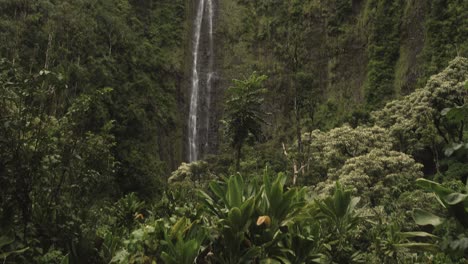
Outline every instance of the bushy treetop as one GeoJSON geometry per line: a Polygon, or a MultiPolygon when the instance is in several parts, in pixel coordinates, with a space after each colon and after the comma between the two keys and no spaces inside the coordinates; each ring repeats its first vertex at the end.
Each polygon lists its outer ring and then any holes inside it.
{"type": "Polygon", "coordinates": [[[431,77],[425,87],[417,90],[401,99],[389,102],[383,109],[372,113],[372,117],[376,125],[384,128],[388,128],[391,135],[400,142],[400,150],[411,153],[431,144],[435,139],[440,141],[441,137],[448,143],[449,139],[454,136],[453,128],[444,123],[442,119],[441,111],[446,108],[462,105],[468,100],[468,91],[463,87],[468,77],[468,59],[460,57],[456,57],[445,70],[438,74],[431,77]]]}

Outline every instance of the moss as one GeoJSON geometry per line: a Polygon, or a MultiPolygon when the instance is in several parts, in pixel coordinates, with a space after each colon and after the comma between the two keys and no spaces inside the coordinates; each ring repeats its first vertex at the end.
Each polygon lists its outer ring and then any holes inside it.
{"type": "Polygon", "coordinates": [[[425,24],[425,34],[426,38],[422,55],[424,72],[418,82],[421,87],[427,81],[430,76],[439,71],[455,56],[462,56],[466,57],[468,54],[468,2],[463,0],[435,0],[430,2],[429,7],[426,14],[427,18],[425,24]]]}
{"type": "Polygon", "coordinates": [[[352,1],[350,0],[337,0],[335,1],[334,2],[334,6],[331,7],[333,11],[330,15],[329,21],[327,26],[328,34],[331,35],[338,35],[347,31],[342,27],[346,26],[345,22],[347,21],[349,17],[352,12],[352,1]]]}
{"type": "Polygon", "coordinates": [[[368,49],[367,48],[369,61],[367,69],[367,76],[366,83],[364,88],[366,104],[370,109],[374,109],[380,106],[394,95],[394,91],[392,83],[395,76],[395,64],[399,56],[400,38],[399,32],[400,32],[399,22],[401,17],[402,1],[378,0],[372,0],[368,6],[370,8],[368,20],[371,25],[371,32],[369,36],[368,49]]]}
{"type": "Polygon", "coordinates": [[[294,86],[288,80],[291,70],[289,58],[295,53],[286,47],[286,42],[292,43],[290,38],[299,37],[300,46],[295,55],[300,59],[299,70],[313,76],[317,81],[306,89],[316,89],[320,95],[319,104],[314,110],[314,126],[327,129],[346,122],[365,122],[366,112],[376,109],[395,97],[411,93],[415,88],[424,86],[425,78],[442,69],[457,52],[466,53],[466,24],[461,19],[468,9],[462,0],[447,0],[441,17],[436,11],[438,7],[435,3],[443,1],[415,0],[353,0],[335,0],[318,2],[313,0],[295,1],[233,1],[223,0],[222,15],[218,25],[223,33],[217,36],[225,39],[221,53],[224,58],[223,78],[227,80],[240,78],[247,72],[254,70],[268,74],[271,78],[269,85],[272,97],[266,99],[273,112],[271,121],[278,131],[272,132],[272,138],[282,134],[292,139],[294,134],[291,128],[293,109],[294,86]],[[439,37],[447,42],[455,45],[438,47],[435,42],[439,37]],[[440,23],[453,20],[450,25],[439,29],[430,19],[440,23]],[[449,49],[446,55],[439,51],[449,49]],[[426,40],[426,31],[430,36],[426,40]]]}
{"type": "Polygon", "coordinates": [[[405,78],[409,70],[410,65],[409,56],[410,51],[408,47],[409,46],[403,45],[400,48],[399,53],[400,55],[395,67],[394,89],[396,95],[398,96],[402,94],[403,86],[405,86],[406,82],[405,78]]]}

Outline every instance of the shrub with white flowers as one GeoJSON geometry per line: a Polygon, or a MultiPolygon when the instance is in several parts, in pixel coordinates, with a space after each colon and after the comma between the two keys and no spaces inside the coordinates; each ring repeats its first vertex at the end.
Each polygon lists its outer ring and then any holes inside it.
{"type": "Polygon", "coordinates": [[[463,129],[463,124],[452,124],[446,121],[441,113],[443,109],[455,107],[463,105],[468,102],[468,90],[464,86],[468,78],[468,59],[459,57],[451,61],[447,69],[436,75],[432,76],[424,88],[418,89],[414,92],[398,100],[391,101],[381,110],[372,113],[372,117],[376,125],[389,129],[390,134],[399,142],[399,150],[408,153],[412,153],[434,143],[437,143],[443,140],[446,143],[457,141],[456,137],[460,137],[460,129],[463,129]]]}

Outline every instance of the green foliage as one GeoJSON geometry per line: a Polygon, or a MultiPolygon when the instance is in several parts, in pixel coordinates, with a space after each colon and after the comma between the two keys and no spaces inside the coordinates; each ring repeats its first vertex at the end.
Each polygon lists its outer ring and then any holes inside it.
{"type": "Polygon", "coordinates": [[[159,178],[168,174],[171,168],[175,168],[182,157],[182,142],[176,139],[183,133],[176,98],[176,90],[184,70],[182,64],[185,45],[185,4],[182,0],[153,2],[112,0],[98,1],[83,0],[79,1],[37,1],[22,3],[16,1],[0,4],[0,24],[7,29],[1,32],[0,57],[29,72],[38,72],[44,69],[59,74],[67,86],[60,90],[60,96],[55,103],[67,105],[69,101],[82,93],[90,94],[103,87],[111,87],[115,90],[101,102],[94,102],[90,107],[93,115],[81,125],[85,129],[94,131],[111,120],[116,120],[110,132],[116,138],[116,144],[112,149],[113,155],[119,163],[115,168],[119,186],[125,193],[138,191],[150,196],[159,185],[159,178]]]}
{"type": "Polygon", "coordinates": [[[446,1],[437,1],[428,2],[428,7],[426,13],[427,18],[425,21],[425,33],[426,39],[423,51],[421,55],[424,60],[423,68],[425,73],[421,76],[420,82],[421,86],[428,80],[430,76],[436,73],[445,66],[445,64],[455,56],[467,56],[468,48],[466,20],[468,5],[465,1],[452,0],[446,1]]]}
{"type": "MultiPolygon", "coordinates": [[[[210,173],[211,165],[200,162],[182,165],[171,177],[171,184],[161,201],[132,224],[138,225],[134,231],[120,237],[128,237],[117,247],[108,239],[114,262],[143,262],[160,261],[166,263],[190,263],[195,260],[210,263],[328,263],[425,263],[434,259],[452,262],[463,261],[463,253],[466,236],[462,224],[432,217],[440,213],[434,204],[434,196],[415,189],[414,180],[422,176],[422,167],[408,154],[397,151],[400,141],[391,130],[376,126],[359,126],[355,128],[344,126],[327,132],[315,131],[302,137],[307,146],[310,170],[321,174],[317,184],[318,195],[311,199],[306,188],[291,188],[287,186],[287,175],[282,173],[272,177],[266,169],[262,179],[254,175],[246,179],[239,174],[209,183],[208,190],[199,190],[200,204],[189,190],[198,187],[203,188],[203,182],[210,173]],[[432,234],[423,231],[407,219],[415,206],[425,208],[425,223],[439,225],[432,234]]],[[[458,88],[447,96],[444,104],[449,105],[458,98],[458,88]]],[[[458,205],[467,197],[462,191],[448,202],[458,205]]],[[[412,138],[410,133],[407,138],[424,147],[424,138],[412,138]]],[[[454,180],[446,181],[446,185],[459,186],[454,180]]],[[[456,88],[459,82],[453,82],[456,88]]]]}
{"type": "MultiPolygon", "coordinates": [[[[466,100],[462,102],[456,102],[461,104],[451,108],[445,108],[441,111],[441,115],[446,119],[448,123],[459,127],[458,136],[451,140],[454,141],[445,148],[445,156],[451,156],[454,152],[468,149],[468,143],[464,143],[464,138],[467,128],[463,125],[468,122],[468,103],[466,100]]],[[[468,91],[468,80],[465,83],[465,90],[468,91]]]]}
{"type": "Polygon", "coordinates": [[[127,227],[127,228],[131,227],[134,222],[134,220],[138,215],[143,213],[142,210],[146,204],[144,202],[139,200],[135,193],[130,193],[125,196],[116,202],[115,206],[117,219],[117,225],[127,227]]]}
{"type": "MultiPolygon", "coordinates": [[[[468,229],[468,217],[466,209],[468,206],[467,194],[456,192],[435,182],[424,179],[418,179],[417,184],[427,190],[434,192],[437,196],[439,201],[444,207],[448,209],[451,215],[456,218],[458,222],[468,229]]],[[[435,216],[430,217],[429,213],[425,213],[418,211],[414,218],[418,224],[430,223],[432,225],[436,226],[441,223],[440,219],[435,216]]]]}
{"type": "Polygon", "coordinates": [[[81,1],[41,1],[23,2],[13,1],[0,3],[0,38],[0,185],[2,189],[0,196],[0,232],[11,234],[17,238],[18,249],[29,246],[29,250],[20,255],[11,255],[7,261],[18,263],[60,263],[63,259],[72,263],[97,263],[101,253],[101,260],[109,262],[125,229],[133,226],[142,219],[134,220],[135,203],[113,205],[113,201],[123,193],[138,192],[141,197],[158,196],[162,191],[161,179],[182,157],[180,140],[176,140],[182,133],[176,96],[176,89],[184,70],[182,66],[185,43],[185,3],[181,1],[161,1],[157,2],[108,0],[98,2],[85,0],[81,1]]]}
{"type": "Polygon", "coordinates": [[[225,110],[225,116],[223,122],[225,124],[226,134],[233,148],[236,152],[236,158],[237,170],[239,167],[241,156],[241,150],[244,143],[250,136],[254,137],[256,141],[259,141],[262,135],[262,125],[266,123],[264,119],[265,113],[262,106],[264,100],[263,96],[267,91],[263,86],[263,82],[268,78],[264,75],[258,76],[255,72],[250,76],[243,80],[233,80],[234,85],[227,90],[227,96],[225,110]]]}
{"type": "Polygon", "coordinates": [[[384,128],[388,128],[392,137],[398,140],[398,148],[402,151],[409,153],[413,153],[424,148],[442,140],[447,144],[451,142],[459,142],[459,131],[464,129],[460,123],[456,124],[451,124],[445,120],[441,113],[442,109],[463,105],[467,97],[467,90],[463,88],[468,77],[468,61],[464,58],[458,57],[452,61],[446,69],[429,80],[425,88],[417,90],[404,98],[390,102],[381,110],[372,113],[375,124],[384,128]]]}
{"type": "Polygon", "coordinates": [[[309,134],[303,135],[303,140],[305,144],[309,144],[308,156],[309,163],[316,173],[320,173],[320,179],[324,179],[331,173],[341,168],[348,159],[367,154],[374,149],[391,150],[393,145],[392,140],[384,129],[376,126],[372,127],[359,126],[355,128],[345,125],[326,132],[316,130],[309,134]]]}
{"type": "Polygon", "coordinates": [[[249,190],[243,179],[240,175],[236,175],[229,178],[224,186],[216,182],[211,182],[209,186],[215,197],[223,203],[219,204],[211,196],[203,192],[200,193],[203,198],[203,203],[212,215],[217,216],[219,223],[221,226],[220,235],[222,238],[222,243],[221,247],[225,249],[224,252],[220,252],[220,256],[215,256],[216,260],[222,263],[236,263],[243,260],[244,262],[260,253],[258,248],[243,248],[242,245],[247,239],[246,234],[253,221],[255,201],[256,199],[254,190],[249,190]]]}
{"type": "Polygon", "coordinates": [[[203,180],[206,181],[210,179],[210,173],[208,170],[208,163],[204,161],[198,161],[188,164],[183,162],[177,170],[173,171],[168,179],[168,183],[172,183],[181,181],[186,180],[197,181],[199,182],[203,180]]]}
{"type": "Polygon", "coordinates": [[[333,226],[334,224],[339,236],[342,235],[351,229],[356,226],[358,218],[354,215],[354,211],[357,204],[361,199],[356,197],[352,198],[351,196],[351,192],[343,190],[342,186],[337,182],[336,187],[334,193],[332,197],[328,197],[321,201],[317,203],[324,217],[328,219],[333,226]]]}
{"type": "Polygon", "coordinates": [[[317,218],[325,220],[327,225],[335,232],[335,236],[327,238],[332,241],[328,242],[331,252],[338,252],[338,254],[334,254],[329,257],[340,262],[344,261],[344,258],[351,258],[347,261],[357,260],[359,256],[359,252],[350,243],[353,232],[356,228],[361,218],[356,213],[355,209],[361,198],[351,196],[351,192],[343,189],[343,188],[337,181],[333,196],[325,198],[326,199],[317,202],[319,209],[319,214],[317,218]]]}
{"type": "Polygon", "coordinates": [[[9,263],[454,263],[465,263],[468,240],[466,217],[467,191],[461,180],[466,180],[467,60],[459,56],[441,73],[429,79],[425,87],[388,104],[369,118],[369,112],[400,93],[409,93],[418,81],[421,88],[430,75],[438,71],[455,55],[466,55],[466,3],[460,0],[414,1],[367,0],[216,1],[216,68],[221,75],[219,89],[225,84],[223,80],[236,80],[227,91],[224,120],[226,131],[221,147],[229,144],[236,152],[238,172],[243,148],[242,170],[248,177],[237,175],[225,178],[233,172],[228,148],[209,160],[179,165],[183,155],[184,75],[190,24],[191,4],[182,0],[168,1],[81,0],[77,1],[0,1],[0,77],[0,262],[9,263]],[[294,176],[305,176],[297,182],[316,186],[289,187],[287,169],[292,162],[295,166],[294,176]],[[421,179],[418,183],[435,194],[417,190],[413,180],[422,176],[429,177],[442,183],[421,179]],[[258,177],[263,166],[271,163],[275,172],[258,177]],[[235,79],[255,71],[267,73],[271,78],[252,74],[242,80],[235,79]],[[419,228],[408,218],[413,209],[419,228]],[[266,123],[272,123],[271,132],[264,129],[266,123]],[[425,175],[416,160],[423,162],[425,175]],[[274,113],[267,118],[265,108],[274,113]],[[442,207],[438,207],[434,197],[438,197],[442,207]],[[339,127],[345,120],[351,124],[339,127]]]}
{"type": "Polygon", "coordinates": [[[47,253],[42,256],[41,256],[36,259],[36,263],[45,264],[49,263],[58,264],[67,264],[69,263],[69,259],[68,255],[64,255],[60,250],[57,250],[52,247],[47,253]]]}
{"type": "Polygon", "coordinates": [[[398,260],[403,259],[410,259],[410,251],[437,252],[437,248],[434,244],[427,242],[416,242],[413,240],[417,239],[420,241],[429,238],[434,238],[435,236],[429,233],[420,231],[402,232],[400,227],[395,223],[388,226],[378,226],[375,236],[375,242],[373,245],[375,254],[380,255],[384,263],[398,263],[398,260]]]}
{"type": "Polygon", "coordinates": [[[403,191],[411,189],[411,181],[422,176],[421,170],[422,166],[416,163],[413,158],[404,153],[393,151],[395,141],[384,129],[377,126],[371,127],[360,126],[353,129],[347,125],[324,132],[317,130],[303,136],[304,142],[310,144],[308,169],[312,170],[310,177],[317,177],[316,181],[322,181],[316,185],[320,193],[329,194],[335,185],[334,181],[339,181],[347,186],[352,187],[355,193],[369,201],[374,205],[379,204],[384,200],[397,198],[403,191]]]}
{"type": "Polygon", "coordinates": [[[467,213],[468,203],[467,184],[463,193],[457,192],[438,183],[424,179],[418,179],[417,184],[424,189],[435,193],[441,205],[447,209],[449,216],[456,220],[456,225],[451,225],[450,220],[433,214],[423,209],[415,209],[414,214],[414,220],[419,225],[430,225],[435,227],[439,227],[441,226],[447,228],[447,233],[440,244],[441,248],[448,253],[451,253],[457,256],[464,256],[468,247],[467,243],[468,235],[468,217],[467,213]]]}
{"type": "Polygon", "coordinates": [[[0,258],[3,262],[4,263],[9,263],[7,262],[6,262],[8,257],[11,255],[18,254],[20,254],[28,250],[29,248],[30,247],[26,247],[21,249],[16,249],[12,250],[8,249],[3,249],[11,245],[15,240],[14,238],[10,238],[6,236],[0,236],[0,258]]]}
{"type": "Polygon", "coordinates": [[[112,259],[112,258],[116,253],[120,244],[120,238],[117,234],[113,234],[109,232],[104,235],[101,248],[97,250],[99,250],[99,256],[102,261],[106,263],[110,263],[112,259]]]}
{"type": "Polygon", "coordinates": [[[370,201],[372,205],[380,204],[384,201],[390,201],[398,197],[403,192],[412,189],[412,182],[422,176],[421,170],[422,166],[418,164],[409,156],[403,153],[392,151],[384,151],[376,149],[372,151],[368,154],[353,158],[347,160],[343,167],[331,175],[328,180],[324,182],[325,186],[321,184],[317,185],[327,190],[330,190],[331,181],[337,180],[352,188],[357,195],[364,197],[370,201]]]}
{"type": "Polygon", "coordinates": [[[165,245],[167,249],[162,251],[161,256],[165,263],[170,264],[179,264],[177,263],[189,264],[193,263],[199,252],[202,243],[206,235],[203,229],[198,229],[192,228],[193,223],[191,223],[188,219],[182,218],[170,229],[170,231],[165,233],[165,241],[161,243],[164,247],[165,245]]]}
{"type": "Polygon", "coordinates": [[[258,258],[263,261],[281,261],[290,255],[290,250],[284,247],[281,242],[288,235],[286,230],[304,204],[304,190],[293,188],[289,190],[284,189],[286,178],[282,173],[272,181],[266,169],[261,186],[256,180],[249,184],[244,182],[243,178],[239,175],[233,176],[226,180],[225,185],[213,181],[210,185],[210,190],[215,195],[211,196],[205,192],[201,192],[206,209],[214,216],[214,225],[220,229],[213,242],[214,257],[218,262],[227,263],[249,262],[254,259],[258,258]],[[221,204],[216,203],[214,198],[220,200],[221,204]]]}
{"type": "Polygon", "coordinates": [[[255,260],[285,263],[325,263],[329,261],[341,262],[346,259],[350,261],[359,259],[358,248],[351,245],[357,233],[358,225],[364,220],[356,213],[356,205],[360,199],[351,197],[351,192],[338,185],[333,196],[322,200],[306,200],[305,189],[292,188],[288,190],[284,186],[286,179],[284,175],[280,174],[273,180],[266,170],[261,183],[256,180],[246,183],[240,175],[232,176],[223,183],[211,182],[210,187],[212,194],[201,192],[206,210],[211,213],[211,220],[215,229],[211,242],[212,257],[219,263],[248,263],[255,260]]]}
{"type": "Polygon", "coordinates": [[[368,39],[369,45],[367,51],[369,61],[367,67],[367,74],[366,83],[364,89],[365,98],[367,106],[372,109],[382,105],[382,103],[391,98],[394,93],[393,85],[390,80],[393,80],[395,75],[395,64],[399,55],[400,38],[399,34],[400,30],[398,21],[401,19],[401,13],[403,1],[381,0],[372,0],[367,3],[370,12],[367,14],[369,22],[373,22],[370,30],[371,32],[368,39]]]}
{"type": "Polygon", "coordinates": [[[38,235],[44,240],[55,241],[47,247],[56,243],[63,247],[77,243],[82,233],[81,226],[90,203],[103,192],[111,194],[114,178],[115,161],[111,149],[114,145],[114,138],[110,133],[114,123],[108,122],[93,130],[85,129],[84,124],[89,116],[92,103],[99,103],[112,89],[101,89],[88,94],[83,94],[65,104],[63,92],[66,87],[60,74],[44,70],[36,74],[26,74],[2,60],[0,76],[0,84],[2,88],[0,94],[0,117],[2,121],[0,143],[2,150],[0,154],[1,166],[0,182],[2,186],[0,218],[2,222],[2,231],[20,234],[25,243],[31,234],[38,235]]]}
{"type": "Polygon", "coordinates": [[[206,236],[204,229],[200,227],[198,223],[192,222],[185,218],[181,218],[170,227],[167,222],[162,219],[143,225],[131,233],[128,239],[123,241],[124,248],[116,253],[111,263],[151,263],[152,261],[161,260],[165,263],[172,264],[181,263],[192,264],[199,253],[200,247],[206,236]]]}
{"type": "Polygon", "coordinates": [[[273,111],[272,123],[279,131],[270,132],[272,137],[283,140],[295,137],[292,118],[296,106],[303,104],[313,105],[314,99],[319,99],[314,110],[301,113],[301,122],[314,123],[314,128],[329,129],[348,121],[350,113],[358,109],[375,110],[397,96],[405,95],[425,85],[430,76],[442,70],[456,56],[467,56],[466,17],[467,4],[460,0],[417,1],[413,0],[405,1],[373,0],[361,1],[337,0],[319,1],[315,0],[293,1],[279,1],[259,0],[255,2],[222,0],[217,27],[217,38],[222,40],[219,50],[223,57],[223,63],[219,65],[227,79],[237,78],[254,70],[267,73],[270,78],[271,92],[266,101],[273,111]],[[307,86],[297,77],[302,74],[310,77],[307,86]],[[332,101],[335,107],[329,107],[328,101],[332,101]],[[312,99],[308,94],[316,95],[312,99]]]}

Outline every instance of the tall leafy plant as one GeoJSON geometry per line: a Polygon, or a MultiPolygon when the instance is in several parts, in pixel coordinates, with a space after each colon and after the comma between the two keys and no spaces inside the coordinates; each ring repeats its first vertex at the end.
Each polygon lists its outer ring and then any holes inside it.
{"type": "Polygon", "coordinates": [[[463,192],[457,192],[436,182],[425,179],[418,179],[416,184],[424,189],[433,192],[436,196],[439,202],[447,211],[450,218],[441,217],[434,214],[423,209],[418,208],[414,210],[414,216],[415,222],[419,225],[425,226],[428,225],[436,227],[444,227],[449,229],[449,233],[441,243],[441,247],[448,252],[461,256],[466,255],[468,248],[468,182],[463,192]],[[450,224],[450,219],[455,220],[455,226],[450,224]]]}
{"type": "Polygon", "coordinates": [[[232,148],[235,150],[236,164],[237,171],[240,167],[241,152],[242,146],[247,139],[251,134],[258,142],[262,134],[262,125],[267,123],[264,119],[265,113],[262,107],[264,96],[267,90],[264,88],[263,83],[268,77],[264,75],[258,75],[254,72],[251,76],[242,80],[233,80],[233,85],[227,91],[227,97],[225,105],[225,115],[223,121],[226,129],[226,133],[231,143],[232,148]]]}
{"type": "Polygon", "coordinates": [[[304,194],[306,189],[285,188],[286,178],[285,174],[280,174],[273,178],[266,169],[261,183],[257,179],[247,184],[239,174],[230,177],[223,182],[211,182],[210,187],[211,195],[201,191],[203,202],[207,211],[211,213],[215,226],[219,229],[219,233],[212,242],[215,258],[222,263],[247,263],[255,260],[283,262],[295,254],[288,246],[290,237],[288,229],[295,221],[305,203],[304,194]]]}
{"type": "Polygon", "coordinates": [[[245,262],[259,255],[260,249],[251,245],[248,234],[248,230],[254,219],[254,215],[255,201],[258,197],[254,190],[250,190],[240,174],[229,177],[224,183],[212,182],[208,185],[214,196],[211,196],[204,192],[200,191],[205,208],[215,217],[215,223],[220,229],[220,239],[216,240],[214,246],[218,246],[225,249],[219,251],[219,255],[213,256],[221,263],[236,263],[245,262]]]}

